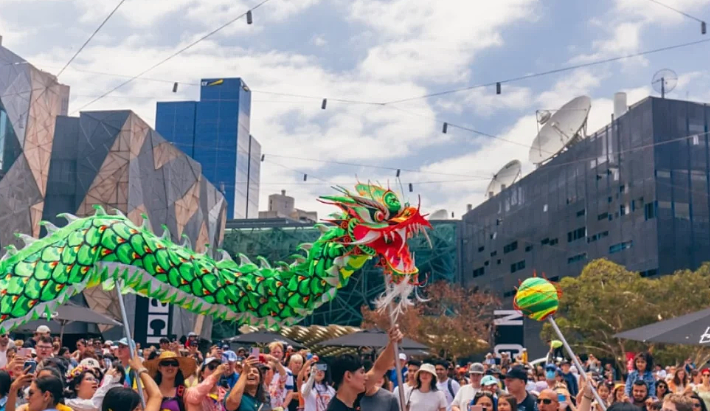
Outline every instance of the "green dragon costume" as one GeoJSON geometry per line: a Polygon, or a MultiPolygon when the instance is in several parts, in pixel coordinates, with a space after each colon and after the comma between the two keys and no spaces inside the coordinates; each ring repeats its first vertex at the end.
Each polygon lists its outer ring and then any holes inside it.
{"type": "Polygon", "coordinates": [[[19,234],[26,244],[20,251],[10,246],[0,263],[0,334],[23,324],[50,315],[57,307],[82,290],[102,284],[109,289],[118,281],[123,283],[122,292],[130,291],[177,305],[194,312],[251,325],[273,328],[294,324],[320,306],[333,299],[337,290],[346,285],[351,275],[369,259],[377,257],[390,283],[380,306],[396,300],[401,307],[410,304],[408,296],[418,284],[418,270],[406,244],[407,239],[432,227],[417,208],[401,203],[394,191],[369,184],[357,184],[355,193],[339,187],[341,195],[320,197],[320,201],[338,206],[342,212],[331,215],[328,226],[318,224],[322,234],[316,242],[299,246],[307,255],[295,254],[295,263],[276,262],[273,266],[259,256],[259,267],[242,254],[238,265],[222,250],[223,258],[218,261],[192,250],[187,239],[180,245],[172,242],[167,228],[162,236],[155,235],[148,227],[146,215],[143,227],[137,226],[119,212],[110,216],[98,205],[96,215],[84,218],[61,214],[69,222],[62,229],[43,221],[48,234],[41,239],[19,234]]]}

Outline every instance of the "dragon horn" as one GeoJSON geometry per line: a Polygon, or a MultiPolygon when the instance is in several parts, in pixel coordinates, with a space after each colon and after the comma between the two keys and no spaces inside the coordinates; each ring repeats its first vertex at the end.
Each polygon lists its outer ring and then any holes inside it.
{"type": "Polygon", "coordinates": [[[143,219],[141,227],[145,230],[152,233],[153,232],[151,227],[149,219],[146,213],[141,213],[142,221],[143,219]]]}
{"type": "Polygon", "coordinates": [[[58,218],[62,218],[66,220],[67,220],[68,223],[71,223],[79,219],[80,218],[70,213],[61,213],[57,215],[58,218]]]}
{"type": "Polygon", "coordinates": [[[188,235],[183,233],[182,237],[183,241],[181,245],[186,248],[191,249],[192,249],[191,241],[188,235]]]}
{"type": "Polygon", "coordinates": [[[124,218],[126,218],[125,214],[123,214],[123,212],[117,208],[113,208],[114,214],[117,216],[124,218]]]}
{"type": "Polygon", "coordinates": [[[166,224],[162,224],[161,226],[163,229],[163,233],[161,237],[161,239],[165,241],[169,241],[171,240],[171,236],[167,225],[166,224]]]}
{"type": "Polygon", "coordinates": [[[48,221],[43,221],[45,220],[41,221],[40,221],[39,225],[42,226],[44,226],[48,233],[49,234],[53,233],[59,229],[59,228],[50,222],[48,221]]]}
{"type": "Polygon", "coordinates": [[[25,244],[25,246],[28,246],[37,240],[35,238],[25,234],[21,233],[15,233],[15,237],[22,240],[25,244]]]}
{"type": "Polygon", "coordinates": [[[96,204],[92,206],[96,211],[95,216],[102,216],[107,214],[104,208],[104,207],[99,204],[96,204]]]}

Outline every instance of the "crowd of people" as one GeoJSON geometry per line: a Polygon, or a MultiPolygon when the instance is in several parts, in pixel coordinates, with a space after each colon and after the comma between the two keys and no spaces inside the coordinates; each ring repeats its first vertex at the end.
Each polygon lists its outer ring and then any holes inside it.
{"type": "Polygon", "coordinates": [[[51,337],[48,327],[42,326],[26,341],[11,339],[8,334],[0,335],[0,411],[138,411],[356,411],[395,411],[403,408],[407,411],[602,411],[707,411],[710,404],[710,368],[699,369],[689,360],[678,366],[660,367],[647,352],[637,354],[625,379],[611,364],[604,363],[592,355],[585,356],[581,369],[563,357],[553,341],[547,361],[531,366],[525,352],[517,356],[488,354],[483,361],[458,366],[452,362],[440,359],[417,360],[401,354],[396,359],[394,343],[401,341],[402,335],[396,327],[389,331],[389,343],[377,356],[347,355],[322,359],[306,350],[297,350],[278,341],[270,343],[263,351],[255,347],[231,347],[230,343],[219,341],[201,353],[199,337],[193,333],[176,342],[163,338],[157,346],[142,347],[124,338],[115,342],[97,339],[77,341],[75,350],[63,347],[57,337],[51,337]],[[593,396],[592,387],[596,388],[599,398],[593,396]]]}

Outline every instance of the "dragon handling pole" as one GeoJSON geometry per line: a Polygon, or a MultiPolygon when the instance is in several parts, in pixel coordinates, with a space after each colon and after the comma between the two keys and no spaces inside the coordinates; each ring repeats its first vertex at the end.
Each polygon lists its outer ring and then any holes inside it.
{"type": "MultiPolygon", "coordinates": [[[[116,289],[121,312],[124,329],[124,334],[127,340],[131,357],[137,356],[135,344],[132,338],[123,296],[121,292],[121,288],[122,284],[120,280],[116,282],[116,289]]],[[[140,375],[135,373],[135,370],[131,370],[131,374],[133,374],[141,401],[143,409],[146,407],[146,403],[142,385],[140,379],[140,375]]]]}
{"type": "Polygon", "coordinates": [[[579,372],[581,378],[585,379],[589,385],[595,398],[597,402],[599,407],[604,411],[606,411],[606,407],[603,400],[602,400],[593,384],[589,380],[587,375],[577,357],[568,343],[565,338],[555,321],[552,315],[547,318],[547,320],[553,328],[557,335],[560,339],[564,347],[574,364],[577,368],[579,372]]]}

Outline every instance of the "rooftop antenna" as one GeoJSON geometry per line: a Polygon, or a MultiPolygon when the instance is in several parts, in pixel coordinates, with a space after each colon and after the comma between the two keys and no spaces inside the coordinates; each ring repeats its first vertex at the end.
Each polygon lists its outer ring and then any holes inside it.
{"type": "Polygon", "coordinates": [[[655,91],[661,93],[661,98],[665,98],[665,94],[670,92],[676,87],[678,78],[676,73],[670,69],[662,69],[655,73],[652,79],[652,85],[655,91]]]}
{"type": "Polygon", "coordinates": [[[486,198],[491,198],[498,194],[510,186],[517,180],[521,173],[521,162],[518,160],[512,160],[502,167],[493,177],[489,184],[485,194],[486,198]]]}
{"type": "Polygon", "coordinates": [[[564,149],[586,137],[586,132],[587,120],[591,107],[591,99],[587,96],[579,96],[568,102],[547,119],[532,143],[529,153],[529,161],[536,165],[540,165],[556,155],[564,149]]]}

